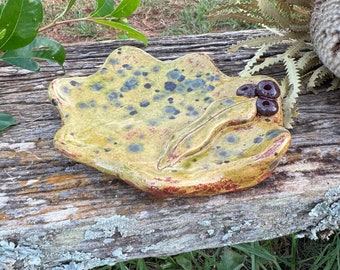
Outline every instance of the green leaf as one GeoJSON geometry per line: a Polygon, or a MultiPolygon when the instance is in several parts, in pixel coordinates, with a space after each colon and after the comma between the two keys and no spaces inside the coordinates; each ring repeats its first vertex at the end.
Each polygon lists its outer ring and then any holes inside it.
{"type": "Polygon", "coordinates": [[[125,31],[128,37],[133,38],[142,42],[146,45],[148,44],[148,41],[145,35],[133,28],[128,24],[124,22],[120,21],[114,21],[102,20],[98,20],[94,19],[93,22],[103,25],[119,29],[125,31]]]}
{"type": "Polygon", "coordinates": [[[238,253],[234,251],[229,248],[225,248],[221,256],[221,269],[239,270],[243,268],[244,266],[243,261],[245,260],[245,256],[238,253]]]}
{"type": "Polygon", "coordinates": [[[70,0],[68,4],[64,10],[61,14],[57,16],[55,20],[57,20],[61,18],[71,9],[74,4],[75,4],[76,0],[70,0]]]}
{"type": "Polygon", "coordinates": [[[33,59],[38,59],[56,62],[61,66],[64,62],[66,53],[64,48],[61,44],[54,40],[44,37],[37,36],[33,42],[26,46],[15,50],[11,50],[4,53],[0,58],[1,59],[6,61],[13,65],[29,70],[34,71],[39,71],[39,64],[33,59]]]}
{"type": "Polygon", "coordinates": [[[120,4],[117,7],[111,14],[112,17],[121,18],[125,18],[129,16],[137,9],[140,4],[140,0],[122,0],[120,4]]]}
{"type": "Polygon", "coordinates": [[[39,25],[42,21],[43,17],[43,12],[42,5],[40,0],[8,0],[2,10],[0,21],[0,31],[2,34],[5,29],[4,37],[0,40],[0,51],[4,51],[16,49],[25,46],[33,41],[38,31],[39,25]]]}
{"type": "Polygon", "coordinates": [[[184,270],[191,270],[192,268],[192,263],[190,259],[185,256],[185,254],[182,254],[175,257],[175,259],[176,263],[184,270]]]}
{"type": "Polygon", "coordinates": [[[0,32],[0,40],[4,38],[6,31],[6,29],[2,29],[0,32]]]}
{"type": "Polygon", "coordinates": [[[103,17],[111,14],[114,10],[114,0],[97,0],[97,6],[96,10],[91,13],[90,16],[93,17],[103,17]]]}
{"type": "Polygon", "coordinates": [[[0,131],[2,131],[9,127],[10,126],[11,126],[16,124],[16,122],[12,116],[8,114],[4,113],[0,113],[0,131]]]}

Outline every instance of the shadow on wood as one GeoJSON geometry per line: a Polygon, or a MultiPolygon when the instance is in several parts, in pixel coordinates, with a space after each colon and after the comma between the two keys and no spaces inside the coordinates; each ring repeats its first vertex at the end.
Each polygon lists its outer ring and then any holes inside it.
{"type": "MultiPolygon", "coordinates": [[[[111,41],[67,46],[66,75],[59,67],[43,65],[40,73],[32,73],[7,66],[0,67],[1,97],[0,111],[13,114],[20,124],[2,133],[0,137],[0,257],[7,260],[0,263],[19,269],[34,266],[53,268],[79,262],[85,269],[135,258],[175,254],[188,251],[272,238],[297,232],[316,236],[318,230],[333,229],[339,226],[339,216],[336,210],[340,202],[340,91],[301,95],[299,102],[299,116],[296,120],[291,147],[275,173],[260,185],[246,191],[217,196],[194,198],[176,198],[158,199],[128,186],[124,182],[67,159],[54,150],[52,142],[55,133],[61,125],[57,110],[48,102],[47,87],[54,78],[65,76],[85,76],[95,72],[112,50],[123,45],[142,46],[134,41],[111,41]]],[[[191,52],[203,52],[208,54],[222,71],[231,76],[236,76],[253,54],[254,50],[243,50],[235,54],[227,54],[226,49],[232,44],[251,35],[262,35],[262,31],[252,30],[219,34],[151,39],[146,51],[161,60],[174,59],[191,52]]],[[[282,78],[282,68],[278,67],[266,72],[276,78],[282,78]]]]}

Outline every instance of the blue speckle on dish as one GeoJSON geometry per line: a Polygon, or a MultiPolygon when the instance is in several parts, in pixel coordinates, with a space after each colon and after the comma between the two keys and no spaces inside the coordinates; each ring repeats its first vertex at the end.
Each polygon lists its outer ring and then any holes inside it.
{"type": "Polygon", "coordinates": [[[167,106],[164,108],[164,112],[168,114],[175,115],[179,114],[181,112],[173,106],[167,106]]]}
{"type": "Polygon", "coordinates": [[[169,79],[176,80],[182,76],[181,72],[177,69],[176,69],[169,71],[166,75],[169,79]]]}
{"type": "Polygon", "coordinates": [[[79,86],[82,84],[74,80],[71,80],[70,83],[72,86],[79,86]]]}
{"type": "Polygon", "coordinates": [[[90,86],[91,90],[98,91],[102,89],[103,87],[101,83],[94,83],[91,87],[90,86]]]}
{"type": "Polygon", "coordinates": [[[87,103],[82,102],[77,105],[79,107],[77,108],[83,109],[87,109],[89,107],[87,103]]]}
{"type": "Polygon", "coordinates": [[[148,74],[148,72],[144,72],[146,71],[142,72],[142,75],[146,77],[148,74]]]}
{"type": "Polygon", "coordinates": [[[180,75],[177,79],[178,82],[181,82],[185,80],[185,76],[184,75],[180,75]]]}
{"type": "Polygon", "coordinates": [[[122,78],[125,74],[124,70],[120,69],[116,71],[117,74],[122,76],[122,78]]]}
{"type": "Polygon", "coordinates": [[[116,58],[111,58],[109,61],[109,63],[113,65],[118,64],[119,64],[119,60],[116,58]]]}
{"type": "Polygon", "coordinates": [[[205,97],[203,100],[208,103],[212,103],[214,101],[212,97],[205,97]]]}
{"type": "Polygon", "coordinates": [[[135,76],[140,76],[142,74],[141,71],[137,70],[133,73],[135,76]]]}
{"type": "Polygon", "coordinates": [[[133,126],[132,124],[125,126],[125,130],[130,131],[128,130],[132,130],[133,126]]]}
{"type": "Polygon", "coordinates": [[[63,85],[62,90],[65,94],[70,94],[71,90],[66,86],[64,86],[63,85]]]}
{"type": "Polygon", "coordinates": [[[134,106],[132,105],[127,105],[126,109],[129,111],[131,111],[135,110],[134,106]]]}
{"type": "Polygon", "coordinates": [[[206,77],[208,81],[214,81],[215,80],[215,76],[211,75],[212,74],[207,74],[207,77],[206,77]]]}
{"type": "Polygon", "coordinates": [[[170,81],[166,81],[168,82],[165,82],[164,87],[167,91],[174,91],[176,87],[176,84],[170,81]]]}
{"type": "Polygon", "coordinates": [[[134,111],[130,111],[129,114],[132,116],[138,113],[136,110],[132,110],[134,111]]]}
{"type": "Polygon", "coordinates": [[[146,107],[150,105],[150,102],[148,101],[141,101],[140,103],[140,107],[146,107]]]}
{"type": "Polygon", "coordinates": [[[229,151],[225,150],[221,150],[217,152],[217,156],[221,158],[225,158],[230,156],[230,155],[229,151]]]}
{"type": "Polygon", "coordinates": [[[157,126],[158,125],[158,121],[156,120],[150,120],[149,123],[150,126],[157,126]]]}
{"type": "Polygon", "coordinates": [[[113,101],[117,99],[118,99],[119,95],[117,92],[111,91],[113,92],[110,92],[107,96],[107,97],[109,101],[113,101]]]}
{"type": "Polygon", "coordinates": [[[169,97],[168,100],[169,104],[172,104],[174,101],[175,100],[171,97],[169,97]]]}
{"type": "Polygon", "coordinates": [[[161,94],[157,94],[153,96],[153,100],[155,101],[159,101],[163,99],[165,96],[166,95],[161,94]]]}
{"type": "Polygon", "coordinates": [[[208,91],[213,91],[215,88],[216,87],[212,85],[208,85],[207,90],[208,91]]]}
{"type": "Polygon", "coordinates": [[[99,71],[102,75],[103,74],[107,72],[107,68],[103,67],[102,68],[101,67],[99,71]]]}
{"type": "Polygon", "coordinates": [[[138,85],[138,81],[135,77],[131,77],[133,78],[128,79],[121,88],[120,90],[123,92],[127,92],[137,87],[138,85]]]}
{"type": "Polygon", "coordinates": [[[114,105],[117,109],[118,108],[122,107],[122,104],[119,102],[115,102],[114,105]]]}
{"type": "Polygon", "coordinates": [[[132,70],[132,66],[131,66],[128,64],[124,64],[121,66],[127,70],[132,70]]]}
{"type": "Polygon", "coordinates": [[[95,106],[96,108],[96,102],[93,100],[92,99],[89,103],[90,107],[94,108],[95,106]]]}
{"type": "Polygon", "coordinates": [[[185,88],[184,86],[180,84],[179,86],[178,84],[175,91],[178,93],[182,93],[186,90],[186,86],[185,88]]]}
{"type": "Polygon", "coordinates": [[[207,75],[206,79],[209,81],[216,81],[220,80],[220,74],[213,75],[209,74],[205,74],[207,75]]]}
{"type": "Polygon", "coordinates": [[[160,69],[159,66],[154,66],[152,69],[153,72],[157,73],[159,70],[160,69]]]}
{"type": "Polygon", "coordinates": [[[142,151],[143,151],[143,147],[142,144],[137,143],[133,143],[128,146],[128,151],[134,153],[138,153],[142,151]]]}
{"type": "Polygon", "coordinates": [[[228,106],[234,103],[234,100],[231,98],[227,98],[223,100],[220,104],[224,106],[228,106]]]}
{"type": "Polygon", "coordinates": [[[188,112],[185,114],[188,116],[197,116],[198,114],[198,113],[193,106],[188,106],[187,109],[188,112]]]}
{"type": "Polygon", "coordinates": [[[151,84],[149,83],[145,83],[144,86],[146,89],[150,89],[151,88],[151,84]]]}
{"type": "Polygon", "coordinates": [[[255,139],[254,137],[253,143],[257,144],[262,142],[263,140],[263,138],[261,137],[256,137],[255,139]]]}
{"type": "Polygon", "coordinates": [[[267,140],[271,140],[278,136],[280,134],[284,132],[284,131],[276,129],[275,129],[268,131],[266,134],[266,138],[267,140]]]}
{"type": "Polygon", "coordinates": [[[190,88],[195,90],[196,89],[201,88],[205,85],[205,81],[203,79],[199,78],[199,79],[190,80],[186,80],[185,83],[185,84],[188,88],[188,89],[190,88]]]}
{"type": "Polygon", "coordinates": [[[225,140],[229,143],[234,144],[238,143],[239,139],[238,136],[237,136],[233,134],[226,136],[225,140]]]}

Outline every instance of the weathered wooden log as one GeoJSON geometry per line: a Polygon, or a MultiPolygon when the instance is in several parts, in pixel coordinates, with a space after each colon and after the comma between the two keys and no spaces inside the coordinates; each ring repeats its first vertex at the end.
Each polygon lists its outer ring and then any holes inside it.
{"type": "MultiPolygon", "coordinates": [[[[240,192],[208,197],[159,199],[137,190],[121,181],[63,157],[53,147],[53,136],[61,125],[58,113],[48,100],[46,88],[54,78],[65,76],[85,76],[95,72],[112,50],[122,45],[143,46],[135,41],[112,41],[87,44],[76,44],[66,47],[68,54],[64,73],[58,66],[43,65],[40,73],[32,73],[4,65],[0,69],[0,111],[14,114],[19,124],[0,134],[0,268],[11,269],[54,269],[72,264],[84,269],[134,258],[175,254],[192,250],[222,246],[277,237],[293,233],[307,234],[316,237],[319,231],[333,230],[339,227],[340,187],[340,91],[301,95],[299,102],[299,115],[296,120],[291,147],[280,165],[271,177],[256,187],[240,192]]],[[[238,40],[264,33],[255,30],[219,34],[179,37],[153,38],[145,50],[159,59],[174,59],[189,52],[203,52],[209,54],[220,69],[228,75],[236,76],[253,54],[254,50],[245,49],[235,54],[227,54],[226,49],[238,40]]],[[[283,67],[276,67],[266,72],[279,80],[283,74],[283,67]]],[[[283,52],[279,47],[269,53],[275,54],[283,52]]]]}
{"type": "Polygon", "coordinates": [[[314,50],[318,55],[320,59],[327,68],[336,76],[340,78],[340,0],[316,0],[314,3],[314,7],[312,12],[310,26],[310,32],[314,50]]]}

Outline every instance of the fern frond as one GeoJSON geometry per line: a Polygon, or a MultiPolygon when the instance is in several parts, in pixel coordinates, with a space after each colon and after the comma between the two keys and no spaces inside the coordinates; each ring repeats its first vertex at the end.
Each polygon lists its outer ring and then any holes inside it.
{"type": "Polygon", "coordinates": [[[287,41],[285,37],[274,34],[271,35],[263,36],[249,39],[240,41],[235,44],[234,44],[229,48],[228,52],[234,52],[238,51],[241,47],[247,47],[245,46],[252,47],[256,47],[260,46],[264,44],[272,46],[273,45],[279,44],[285,42],[291,43],[290,42],[292,41],[287,41]]]}
{"type": "Polygon", "coordinates": [[[303,40],[299,40],[292,42],[292,43],[286,50],[284,54],[284,56],[291,57],[295,57],[299,54],[300,50],[304,47],[305,43],[303,40]]]}
{"type": "Polygon", "coordinates": [[[334,78],[331,82],[330,86],[327,89],[327,91],[331,91],[338,90],[340,89],[340,78],[334,77],[334,78]]]}
{"type": "Polygon", "coordinates": [[[293,31],[291,32],[285,32],[284,36],[288,39],[299,40],[304,40],[306,42],[306,46],[312,47],[307,43],[311,40],[310,39],[309,33],[307,33],[303,31],[293,31]]]}
{"type": "Polygon", "coordinates": [[[211,22],[218,22],[227,20],[232,19],[242,22],[257,24],[261,24],[263,23],[263,19],[262,18],[255,15],[253,15],[243,11],[239,11],[235,12],[230,11],[222,14],[213,14],[208,17],[211,22]]]}
{"type": "MultiPolygon", "coordinates": [[[[292,124],[294,123],[293,117],[297,114],[296,109],[290,108],[286,108],[285,103],[285,97],[283,100],[283,110],[284,114],[283,121],[284,127],[289,128],[289,129],[292,128],[292,124]]],[[[282,95],[284,98],[287,94],[287,90],[288,92],[290,87],[289,84],[288,78],[287,76],[282,80],[281,84],[281,88],[284,92],[283,91],[282,95]]]]}
{"type": "Polygon", "coordinates": [[[285,125],[290,126],[297,101],[298,95],[301,89],[301,84],[299,74],[297,67],[296,62],[294,59],[287,57],[283,57],[283,62],[287,73],[288,85],[288,90],[284,99],[283,100],[283,109],[285,112],[285,125]]]}
{"type": "Polygon", "coordinates": [[[218,5],[218,6],[211,10],[211,13],[222,13],[227,12],[231,10],[241,10],[246,11],[250,13],[253,13],[255,10],[256,12],[260,11],[257,5],[257,0],[250,0],[252,1],[244,2],[239,2],[231,1],[227,1],[222,4],[218,5]]]}
{"type": "Polygon", "coordinates": [[[289,83],[293,88],[293,92],[289,95],[295,98],[300,90],[301,89],[301,85],[300,80],[299,73],[296,62],[293,58],[287,57],[286,55],[281,58],[284,64],[288,79],[289,83]]]}
{"type": "Polygon", "coordinates": [[[250,76],[266,68],[283,62],[286,72],[286,76],[282,82],[282,88],[284,95],[282,106],[284,113],[284,125],[289,128],[292,127],[293,119],[297,114],[296,106],[298,95],[302,89],[302,80],[308,89],[321,85],[327,78],[334,77],[328,90],[334,90],[340,88],[340,79],[335,77],[323,65],[313,50],[309,30],[311,11],[315,0],[254,0],[242,1],[223,0],[224,4],[212,11],[211,15],[213,20],[227,20],[231,18],[244,22],[251,22],[264,25],[274,34],[240,41],[230,47],[228,52],[235,52],[242,47],[257,47],[259,48],[255,54],[247,63],[240,76],[250,76]],[[264,58],[264,54],[273,46],[283,44],[287,45],[284,53],[277,54],[274,56],[268,56],[264,58]],[[260,64],[258,59],[264,60],[260,64]]]}
{"type": "Polygon", "coordinates": [[[307,85],[307,89],[309,89],[313,91],[315,87],[319,86],[323,83],[328,79],[334,76],[329,70],[326,66],[323,65],[321,66],[315,70],[314,71],[308,81],[307,85]]]}
{"type": "Polygon", "coordinates": [[[285,14],[286,16],[290,16],[290,15],[292,11],[291,5],[286,1],[275,1],[276,8],[278,9],[281,14],[285,14]]]}
{"type": "Polygon", "coordinates": [[[307,51],[309,52],[305,52],[299,60],[298,58],[297,64],[297,68],[298,68],[301,75],[303,75],[310,70],[320,65],[321,63],[321,62],[317,54],[313,51],[307,51]]]}
{"type": "Polygon", "coordinates": [[[279,57],[282,55],[277,55],[274,57],[269,57],[265,58],[263,62],[262,63],[255,66],[249,70],[249,73],[252,75],[268,67],[272,66],[281,62],[282,62],[282,59],[279,57]]]}
{"type": "Polygon", "coordinates": [[[308,8],[310,9],[312,6],[314,2],[314,0],[287,0],[287,3],[291,4],[295,6],[299,6],[303,7],[308,8]]]}
{"type": "MultiPolygon", "coordinates": [[[[302,21],[295,23],[291,22],[288,26],[290,31],[302,32],[306,32],[309,31],[309,22],[307,21],[302,21]]],[[[286,30],[288,30],[287,27],[286,30]]]]}
{"type": "Polygon", "coordinates": [[[247,63],[244,69],[239,75],[242,76],[249,76],[251,75],[250,72],[252,68],[257,62],[257,61],[270,47],[271,46],[266,44],[262,46],[261,45],[261,49],[260,47],[255,54],[247,63]]]}
{"type": "Polygon", "coordinates": [[[258,0],[258,5],[263,15],[264,13],[268,19],[265,23],[266,24],[269,26],[271,26],[274,24],[278,23],[283,29],[287,29],[289,24],[289,20],[284,16],[283,15],[279,10],[275,8],[272,1],[264,0],[258,0]]]}

